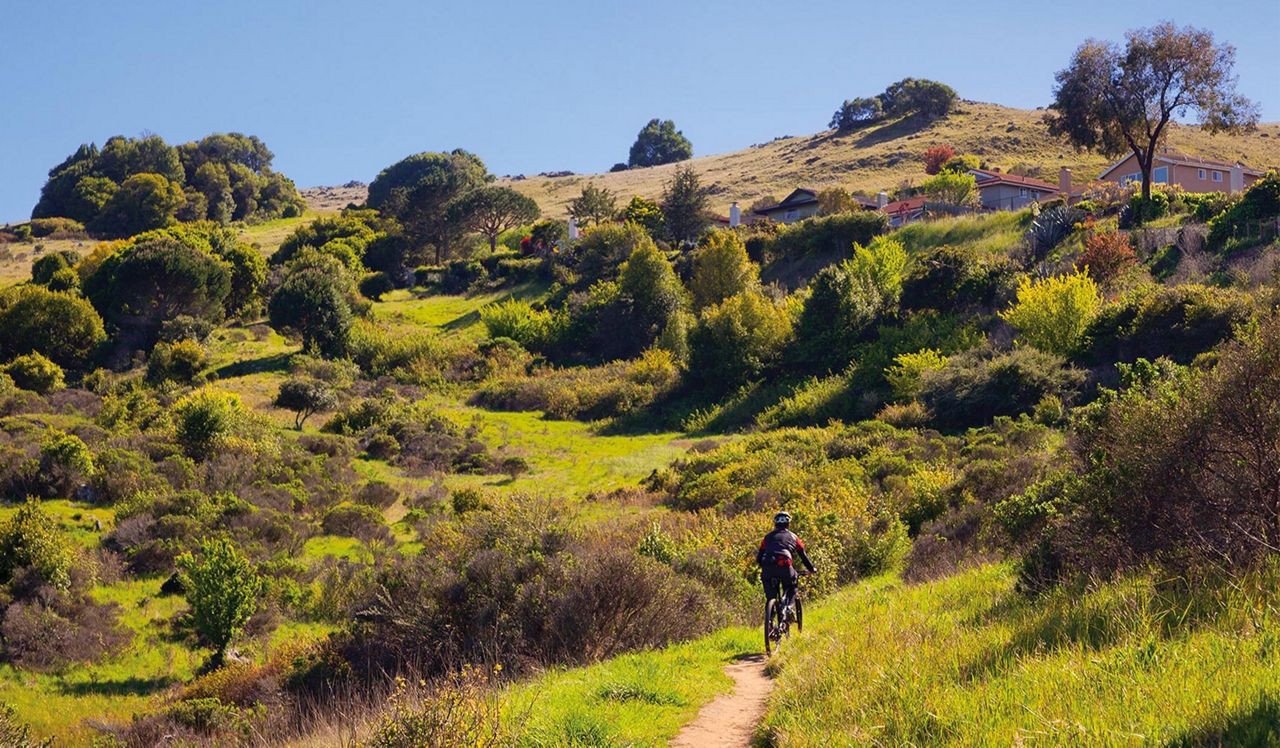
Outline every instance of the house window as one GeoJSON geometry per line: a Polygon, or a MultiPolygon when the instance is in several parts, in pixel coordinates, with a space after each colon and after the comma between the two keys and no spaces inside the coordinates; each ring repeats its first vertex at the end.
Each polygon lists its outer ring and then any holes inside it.
{"type": "Polygon", "coordinates": [[[789,222],[797,220],[799,217],[799,209],[791,209],[787,210],[784,216],[784,222],[789,222]]]}
{"type": "Polygon", "coordinates": [[[1218,171],[1212,171],[1212,181],[1217,182],[1222,182],[1222,172],[1218,171]]]}
{"type": "Polygon", "coordinates": [[[1025,188],[1020,188],[1019,193],[1020,197],[1024,198],[1028,196],[1028,190],[1025,188]]]}
{"type": "Polygon", "coordinates": [[[1198,179],[1203,180],[1207,179],[1206,169],[1198,169],[1198,179]]]}
{"type": "Polygon", "coordinates": [[[1168,167],[1161,167],[1153,170],[1153,183],[1161,183],[1168,184],[1168,167]]]}
{"type": "Polygon", "coordinates": [[[1122,186],[1141,181],[1141,173],[1132,173],[1123,176],[1119,182],[1122,186]]]}

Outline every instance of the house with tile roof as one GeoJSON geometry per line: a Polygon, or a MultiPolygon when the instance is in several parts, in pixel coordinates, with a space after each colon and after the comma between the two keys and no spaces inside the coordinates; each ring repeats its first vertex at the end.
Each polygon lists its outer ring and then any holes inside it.
{"type": "Polygon", "coordinates": [[[1031,178],[1004,173],[999,168],[990,170],[984,169],[971,169],[967,172],[975,178],[981,204],[984,208],[999,210],[1017,210],[1025,207],[1031,203],[1051,199],[1059,194],[1059,186],[1031,178]]]}
{"type": "MultiPolygon", "coordinates": [[[[1197,193],[1218,192],[1242,192],[1263,176],[1264,172],[1241,164],[1189,156],[1167,151],[1155,155],[1152,172],[1152,184],[1176,184],[1187,192],[1197,193]]],[[[1099,180],[1123,185],[1133,182],[1141,182],[1141,171],[1135,155],[1130,154],[1107,169],[1099,176],[1099,180]]]]}

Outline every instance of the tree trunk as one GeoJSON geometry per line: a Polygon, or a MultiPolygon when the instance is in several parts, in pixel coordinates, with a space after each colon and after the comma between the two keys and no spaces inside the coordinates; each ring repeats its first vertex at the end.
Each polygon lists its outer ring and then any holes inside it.
{"type": "Polygon", "coordinates": [[[489,237],[490,241],[491,253],[496,253],[496,248],[497,234],[490,234],[489,237]]]}

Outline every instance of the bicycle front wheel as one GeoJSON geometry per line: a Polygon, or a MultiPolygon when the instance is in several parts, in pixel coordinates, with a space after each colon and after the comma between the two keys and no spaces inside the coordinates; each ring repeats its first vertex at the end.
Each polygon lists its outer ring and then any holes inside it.
{"type": "Polygon", "coordinates": [[[795,613],[794,625],[796,629],[797,633],[802,633],[802,623],[803,619],[802,602],[799,596],[797,596],[794,603],[795,613]]]}

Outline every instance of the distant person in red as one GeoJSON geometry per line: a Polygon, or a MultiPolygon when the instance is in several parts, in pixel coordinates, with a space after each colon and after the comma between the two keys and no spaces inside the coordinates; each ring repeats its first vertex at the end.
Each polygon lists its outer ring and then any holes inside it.
{"type": "Polygon", "coordinates": [[[757,553],[757,562],[761,567],[761,577],[767,600],[777,599],[780,585],[784,594],[782,602],[786,615],[791,616],[790,609],[798,583],[798,577],[794,564],[796,557],[802,562],[809,574],[816,573],[816,569],[806,555],[802,541],[789,528],[791,517],[787,512],[779,512],[774,517],[775,529],[764,537],[757,553]]]}

